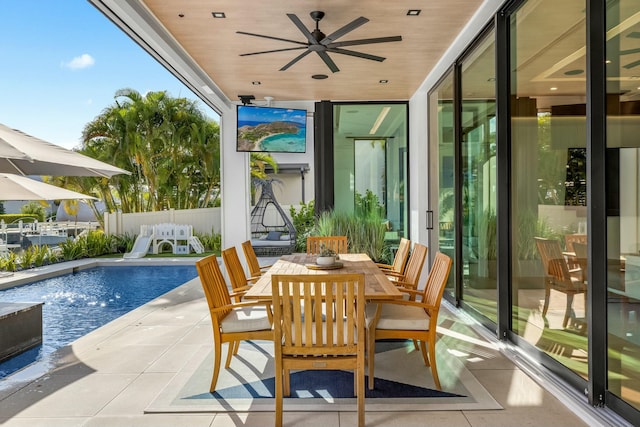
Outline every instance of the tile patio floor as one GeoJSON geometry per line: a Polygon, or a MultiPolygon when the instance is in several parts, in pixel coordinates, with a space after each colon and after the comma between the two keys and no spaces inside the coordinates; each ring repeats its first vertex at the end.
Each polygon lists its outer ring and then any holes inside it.
{"type": "MultiPolygon", "coordinates": [[[[54,367],[44,377],[28,379],[29,369],[0,382],[0,426],[57,427],[102,427],[131,426],[176,427],[271,426],[274,422],[274,414],[270,412],[237,413],[145,414],[145,410],[181,367],[188,363],[202,343],[212,341],[208,311],[198,278],[141,307],[85,336],[61,350],[54,367]]],[[[367,426],[445,426],[449,427],[520,426],[569,426],[626,425],[608,409],[591,409],[584,397],[564,388],[552,378],[529,368],[517,351],[495,340],[482,327],[471,325],[469,337],[459,337],[466,352],[470,354],[466,366],[502,406],[503,410],[388,412],[366,412],[367,426]]],[[[285,425],[310,427],[353,426],[357,425],[356,412],[289,412],[284,415],[285,425]]],[[[473,323],[468,317],[446,305],[441,314],[456,321],[473,323]]],[[[139,259],[142,264],[181,262],[194,262],[195,258],[175,259],[139,259]]],[[[58,264],[28,274],[47,274],[50,270],[63,268],[58,264]]],[[[0,289],[4,282],[19,279],[26,273],[17,273],[11,278],[0,278],[0,289]]],[[[124,261],[119,259],[100,261],[119,263],[124,261]]],[[[69,270],[77,264],[64,263],[69,270]]],[[[138,261],[126,260],[130,264],[138,261]]]]}

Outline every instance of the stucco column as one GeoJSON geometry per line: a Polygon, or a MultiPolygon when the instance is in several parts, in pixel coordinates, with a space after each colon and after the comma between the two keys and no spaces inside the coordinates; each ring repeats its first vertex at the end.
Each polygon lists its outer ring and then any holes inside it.
{"type": "Polygon", "coordinates": [[[250,235],[250,190],[249,153],[242,153],[236,152],[236,109],[234,104],[229,109],[225,108],[220,118],[221,146],[221,194],[222,198],[221,215],[222,249],[232,246],[238,247],[241,243],[249,239],[250,235]]]}

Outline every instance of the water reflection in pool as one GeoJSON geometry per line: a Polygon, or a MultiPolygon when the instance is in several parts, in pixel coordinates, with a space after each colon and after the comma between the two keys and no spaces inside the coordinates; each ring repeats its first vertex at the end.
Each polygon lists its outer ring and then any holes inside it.
{"type": "Polygon", "coordinates": [[[43,280],[22,286],[0,291],[0,302],[44,302],[43,311],[43,341],[42,345],[0,363],[0,378],[3,378],[34,362],[47,363],[51,353],[84,335],[188,281],[198,276],[194,266],[126,266],[122,267],[98,267],[43,280]]]}

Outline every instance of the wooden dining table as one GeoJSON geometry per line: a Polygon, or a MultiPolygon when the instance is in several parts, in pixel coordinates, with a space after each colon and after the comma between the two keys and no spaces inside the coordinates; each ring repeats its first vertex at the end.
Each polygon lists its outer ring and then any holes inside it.
{"type": "Polygon", "coordinates": [[[337,268],[324,268],[315,264],[317,256],[300,253],[281,256],[259,279],[245,294],[243,298],[262,299],[272,299],[271,275],[276,274],[342,274],[363,273],[365,278],[365,298],[369,300],[392,299],[401,299],[403,294],[397,288],[366,254],[340,254],[337,268]]]}

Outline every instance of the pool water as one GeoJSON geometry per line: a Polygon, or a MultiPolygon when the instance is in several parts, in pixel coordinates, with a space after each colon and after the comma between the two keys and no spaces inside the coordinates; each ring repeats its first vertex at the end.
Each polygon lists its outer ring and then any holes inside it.
{"type": "Polygon", "coordinates": [[[6,377],[35,362],[47,363],[51,353],[109,322],[190,280],[198,276],[195,266],[121,266],[116,267],[97,267],[43,280],[26,285],[0,291],[0,302],[43,302],[43,344],[0,363],[0,378],[6,377]]]}

